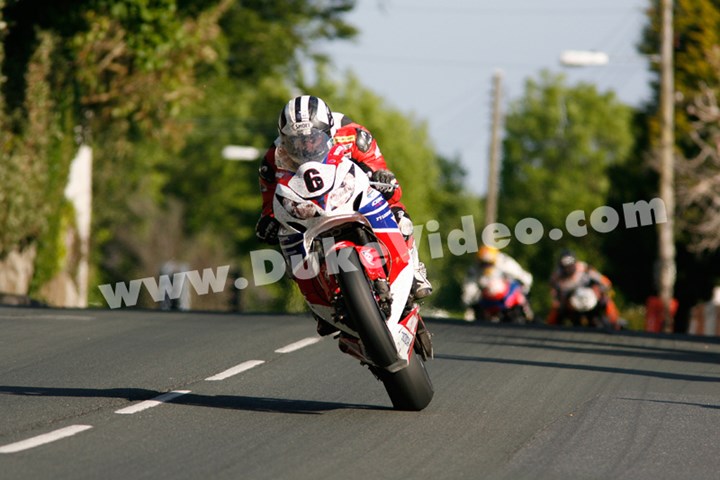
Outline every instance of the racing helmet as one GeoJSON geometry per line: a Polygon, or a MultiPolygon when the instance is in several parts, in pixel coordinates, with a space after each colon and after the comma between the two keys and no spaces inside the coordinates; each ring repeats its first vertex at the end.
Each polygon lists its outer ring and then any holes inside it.
{"type": "Polygon", "coordinates": [[[332,129],[334,125],[333,115],[327,104],[320,98],[310,95],[301,95],[290,100],[285,106],[279,116],[278,121],[278,131],[281,138],[288,136],[293,136],[299,131],[306,131],[314,128],[323,132],[329,137],[332,138],[332,129]]]}
{"type": "Polygon", "coordinates": [[[563,250],[560,255],[558,262],[558,267],[562,277],[568,277],[572,276],[575,272],[577,267],[577,260],[575,254],[570,250],[563,250]]]}
{"type": "Polygon", "coordinates": [[[477,251],[477,257],[480,263],[486,265],[495,265],[499,252],[497,248],[490,246],[484,245],[477,251]]]}

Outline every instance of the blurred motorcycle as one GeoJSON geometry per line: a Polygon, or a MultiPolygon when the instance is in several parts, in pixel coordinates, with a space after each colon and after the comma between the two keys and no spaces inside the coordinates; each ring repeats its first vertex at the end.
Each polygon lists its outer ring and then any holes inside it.
{"type": "Polygon", "coordinates": [[[610,319],[617,317],[611,313],[615,307],[611,299],[611,291],[591,279],[588,275],[583,275],[579,282],[567,289],[559,292],[560,301],[559,314],[559,323],[567,320],[574,326],[588,326],[611,330],[617,329],[617,324],[610,319]]]}
{"type": "Polygon", "coordinates": [[[534,315],[522,286],[519,282],[504,275],[493,267],[486,268],[476,279],[469,279],[464,282],[462,300],[475,320],[499,323],[515,323],[522,324],[534,321],[534,315]]]}

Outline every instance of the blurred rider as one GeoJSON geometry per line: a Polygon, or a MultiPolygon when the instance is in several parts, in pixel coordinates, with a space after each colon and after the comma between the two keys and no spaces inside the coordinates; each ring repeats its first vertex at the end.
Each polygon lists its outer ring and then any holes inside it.
{"type": "Polygon", "coordinates": [[[522,285],[524,293],[528,294],[532,285],[533,277],[531,273],[523,269],[517,261],[509,255],[492,246],[483,245],[477,252],[478,267],[482,269],[493,267],[509,278],[518,282],[522,285]]]}
{"type": "MultiPolygon", "coordinates": [[[[469,269],[464,282],[462,300],[466,307],[466,319],[473,314],[471,306],[480,299],[479,282],[489,269],[494,269],[508,279],[516,281],[522,286],[523,292],[527,297],[533,282],[533,277],[531,273],[522,268],[518,262],[509,255],[492,246],[484,245],[477,251],[476,257],[476,261],[469,269]]],[[[528,309],[527,313],[529,319],[532,319],[532,312],[528,309]]]]}
{"type": "Polygon", "coordinates": [[[428,280],[424,264],[419,261],[413,235],[413,224],[404,206],[401,202],[402,190],[395,176],[388,168],[376,141],[366,128],[350,119],[342,113],[332,112],[327,104],[320,98],[309,95],[301,95],[290,100],[281,111],[278,121],[278,137],[264,155],[259,171],[259,180],[263,203],[261,215],[256,225],[256,235],[259,240],[269,244],[277,244],[280,223],[273,217],[272,204],[277,183],[276,176],[279,170],[289,170],[294,171],[303,160],[302,156],[307,153],[300,150],[298,142],[303,143],[303,134],[313,129],[323,132],[331,139],[333,144],[343,146],[350,158],[364,171],[372,181],[384,184],[376,187],[388,202],[399,226],[410,247],[415,269],[415,279],[413,287],[413,294],[416,299],[424,298],[432,293],[432,286],[428,280]]]}
{"type": "Polygon", "coordinates": [[[608,321],[617,328],[618,314],[617,308],[611,296],[612,284],[608,278],[586,262],[578,260],[573,252],[569,250],[563,250],[559,257],[557,266],[550,278],[552,301],[551,309],[546,320],[547,324],[554,325],[561,324],[567,314],[565,307],[569,296],[577,287],[598,287],[601,295],[598,300],[599,308],[604,311],[608,321]]]}

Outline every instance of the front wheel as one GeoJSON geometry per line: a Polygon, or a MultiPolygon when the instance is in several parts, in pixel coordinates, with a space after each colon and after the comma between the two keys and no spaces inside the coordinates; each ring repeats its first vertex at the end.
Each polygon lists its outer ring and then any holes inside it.
{"type": "Polygon", "coordinates": [[[395,409],[407,411],[419,411],[424,409],[429,404],[433,397],[434,393],[433,386],[425,367],[424,363],[419,356],[415,354],[411,354],[409,365],[405,368],[397,372],[393,373],[373,367],[373,371],[383,383],[395,409]]]}
{"type": "Polygon", "coordinates": [[[348,258],[353,268],[352,270],[341,269],[338,275],[339,285],[348,314],[361,340],[370,359],[378,366],[385,367],[392,365],[398,360],[398,355],[394,341],[387,327],[384,316],[381,312],[359,258],[357,251],[353,250],[349,253],[348,258]]]}
{"type": "Polygon", "coordinates": [[[433,397],[433,387],[422,360],[411,352],[409,364],[400,370],[392,373],[381,367],[388,367],[398,361],[398,356],[394,341],[387,327],[357,253],[354,249],[348,256],[354,270],[340,270],[338,278],[341,292],[350,317],[370,358],[377,366],[370,366],[373,373],[382,381],[394,407],[399,410],[419,411],[426,407],[433,397]]]}

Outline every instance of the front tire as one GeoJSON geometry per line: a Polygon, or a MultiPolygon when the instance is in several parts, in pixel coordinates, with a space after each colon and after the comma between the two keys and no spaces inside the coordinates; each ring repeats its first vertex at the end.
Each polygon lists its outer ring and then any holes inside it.
{"type": "Polygon", "coordinates": [[[338,275],[339,286],[349,315],[369,357],[378,366],[372,366],[371,370],[383,383],[395,409],[413,411],[423,410],[430,402],[434,393],[433,387],[422,360],[411,351],[408,365],[400,370],[392,373],[383,368],[395,364],[399,359],[395,345],[360,262],[357,252],[353,248],[348,257],[355,271],[341,270],[338,275]]]}
{"type": "Polygon", "coordinates": [[[380,310],[356,251],[353,248],[348,257],[355,271],[347,271],[342,268],[338,274],[338,281],[345,305],[353,326],[359,334],[369,358],[377,365],[381,367],[390,366],[398,360],[398,355],[394,342],[386,325],[384,317],[380,310]]]}
{"type": "Polygon", "coordinates": [[[425,367],[424,363],[417,354],[411,353],[408,366],[397,372],[393,373],[383,370],[375,368],[373,370],[376,375],[382,381],[395,409],[407,411],[419,411],[424,409],[429,404],[433,397],[434,393],[433,386],[425,367]]]}

